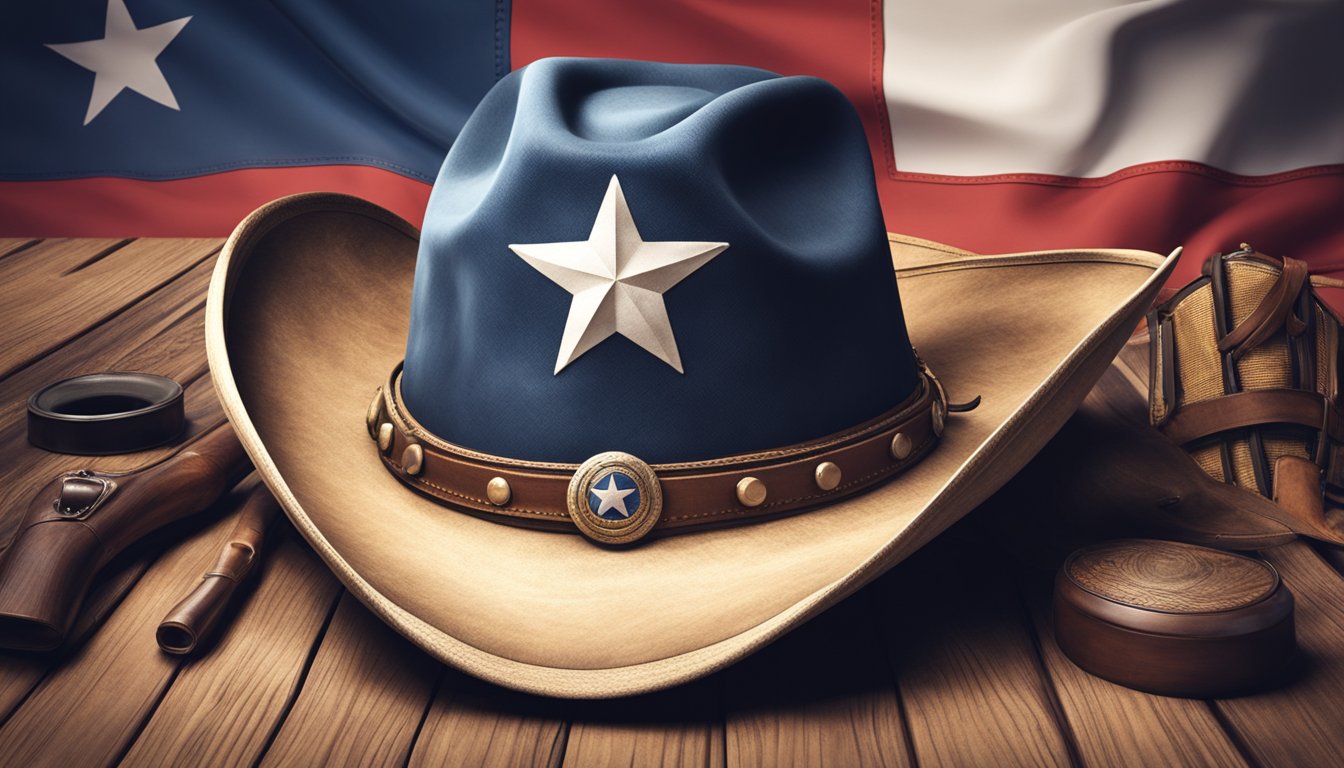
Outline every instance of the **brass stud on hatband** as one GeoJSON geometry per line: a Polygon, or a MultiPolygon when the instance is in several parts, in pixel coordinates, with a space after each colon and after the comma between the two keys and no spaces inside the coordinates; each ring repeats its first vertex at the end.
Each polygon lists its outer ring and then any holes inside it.
{"type": "Polygon", "coordinates": [[[391,423],[385,422],[378,428],[377,435],[377,443],[380,451],[384,454],[389,454],[393,444],[394,429],[391,423]]]}
{"type": "Polygon", "coordinates": [[[838,487],[842,479],[842,472],[839,466],[832,462],[827,461],[818,464],[815,470],[815,480],[818,487],[824,491],[830,491],[838,487]]]}
{"type": "Polygon", "coordinates": [[[487,497],[491,504],[502,507],[508,504],[511,498],[511,486],[505,478],[496,476],[487,483],[486,493],[487,497]]]}
{"type": "Polygon", "coordinates": [[[404,471],[409,475],[414,476],[420,474],[423,468],[423,464],[424,456],[422,447],[419,444],[413,443],[406,447],[402,456],[402,463],[404,471]]]}
{"type": "Polygon", "coordinates": [[[752,508],[760,505],[766,500],[767,492],[765,484],[756,477],[745,477],[738,482],[736,488],[736,495],[739,502],[745,507],[752,508]]]}
{"type": "Polygon", "coordinates": [[[381,414],[382,396],[382,390],[379,386],[366,414],[366,424],[368,432],[371,438],[377,438],[378,421],[381,414]]]}
{"type": "Polygon", "coordinates": [[[893,436],[890,446],[890,452],[893,458],[897,460],[903,460],[909,457],[913,449],[913,445],[909,437],[902,433],[898,433],[893,436]]]}

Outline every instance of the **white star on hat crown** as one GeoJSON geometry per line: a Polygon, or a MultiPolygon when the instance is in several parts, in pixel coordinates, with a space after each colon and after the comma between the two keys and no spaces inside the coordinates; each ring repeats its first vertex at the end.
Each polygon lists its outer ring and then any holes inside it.
{"type": "Polygon", "coordinates": [[[49,48],[79,65],[96,73],[93,89],[84,122],[87,126],[126,87],[176,111],[180,109],[173,93],[155,60],[193,17],[189,16],[141,29],[136,27],[123,0],[109,0],[106,16],[104,38],[76,43],[45,44],[49,48]]]}
{"type": "Polygon", "coordinates": [[[509,245],[511,250],[537,270],[573,295],[554,370],[555,374],[611,335],[619,333],[681,373],[685,373],[662,295],[727,248],[729,243],[667,241],[646,243],[639,234],[617,176],[613,175],[587,241],[509,245]]]}

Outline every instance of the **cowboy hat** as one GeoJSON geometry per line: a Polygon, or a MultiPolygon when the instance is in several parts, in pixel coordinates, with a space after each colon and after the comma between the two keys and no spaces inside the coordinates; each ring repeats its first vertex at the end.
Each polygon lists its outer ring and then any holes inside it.
{"type": "Polygon", "coordinates": [[[267,204],[240,223],[221,253],[207,303],[207,346],[212,374],[226,412],[258,470],[298,529],[348,588],[386,622],[446,663],[505,686],[546,695],[593,698],[636,694],[688,681],[740,658],[845,597],[917,549],[1005,483],[1057,431],[1105,369],[1176,262],[1143,251],[1087,250],[984,256],[884,233],[863,129],[847,100],[823,81],[742,68],[560,59],[540,61],[503,79],[482,102],[455,144],[431,193],[423,233],[376,205],[337,194],[304,194],[267,204]]]}

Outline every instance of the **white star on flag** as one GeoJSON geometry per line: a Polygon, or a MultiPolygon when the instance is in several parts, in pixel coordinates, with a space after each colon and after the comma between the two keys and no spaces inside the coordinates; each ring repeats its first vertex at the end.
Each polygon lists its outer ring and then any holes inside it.
{"type": "Polygon", "coordinates": [[[513,244],[508,247],[537,270],[573,295],[554,371],[557,375],[564,367],[613,334],[619,333],[683,374],[683,368],[662,294],[727,248],[729,243],[668,241],[644,242],[638,232],[617,177],[613,175],[587,241],[533,244],[513,244]]]}
{"type": "Polygon", "coordinates": [[[45,44],[49,48],[83,67],[96,73],[93,89],[84,122],[87,126],[124,88],[129,88],[165,106],[180,110],[175,97],[155,60],[193,17],[188,16],[142,29],[136,27],[123,0],[109,0],[106,17],[105,38],[75,43],[45,44]]]}
{"type": "Polygon", "coordinates": [[[623,518],[629,518],[631,514],[626,507],[625,498],[635,492],[635,488],[620,490],[615,487],[614,479],[615,474],[607,475],[607,486],[604,490],[595,486],[589,491],[600,499],[600,505],[596,513],[600,518],[607,510],[614,511],[623,518]]]}

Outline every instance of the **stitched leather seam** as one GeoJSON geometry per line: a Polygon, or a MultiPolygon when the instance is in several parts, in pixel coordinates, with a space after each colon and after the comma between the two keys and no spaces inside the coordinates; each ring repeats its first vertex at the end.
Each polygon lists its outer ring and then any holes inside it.
{"type": "Polygon", "coordinates": [[[752,508],[734,507],[721,510],[690,515],[682,515],[663,518],[669,522],[723,516],[733,514],[741,515],[745,513],[757,514],[762,511],[809,501],[836,497],[844,492],[869,483],[876,479],[910,467],[925,455],[934,440],[927,440],[906,459],[845,483],[830,491],[805,495],[767,503],[752,508]]]}
{"type": "Polygon", "coordinates": [[[398,470],[398,477],[404,478],[416,485],[428,486],[448,496],[482,506],[488,506],[487,512],[508,516],[510,511],[553,518],[569,519],[568,514],[519,507],[510,505],[507,509],[495,506],[487,500],[458,492],[421,477],[409,477],[402,472],[403,466],[398,462],[390,460],[384,461],[398,470]]]}

